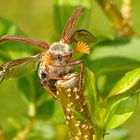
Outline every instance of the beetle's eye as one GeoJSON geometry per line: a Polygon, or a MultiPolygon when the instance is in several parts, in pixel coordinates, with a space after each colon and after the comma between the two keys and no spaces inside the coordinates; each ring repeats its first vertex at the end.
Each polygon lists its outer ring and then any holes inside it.
{"type": "Polygon", "coordinates": [[[72,57],[72,53],[71,52],[70,57],[72,57]]]}
{"type": "Polygon", "coordinates": [[[62,59],[62,56],[60,55],[58,55],[58,59],[62,59]]]}

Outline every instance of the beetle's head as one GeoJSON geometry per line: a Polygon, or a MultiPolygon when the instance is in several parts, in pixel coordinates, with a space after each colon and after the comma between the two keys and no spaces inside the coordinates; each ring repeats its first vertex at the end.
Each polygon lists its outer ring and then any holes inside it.
{"type": "Polygon", "coordinates": [[[68,44],[59,42],[55,42],[57,43],[54,43],[50,46],[49,51],[49,52],[54,59],[64,60],[65,62],[69,61],[72,56],[73,50],[68,44]]]}

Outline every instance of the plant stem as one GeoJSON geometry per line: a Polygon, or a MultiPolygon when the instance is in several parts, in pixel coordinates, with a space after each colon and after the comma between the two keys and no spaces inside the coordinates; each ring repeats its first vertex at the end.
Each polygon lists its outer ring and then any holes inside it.
{"type": "Polygon", "coordinates": [[[132,25],[132,20],[131,22],[132,18],[131,17],[132,9],[131,4],[132,6],[132,0],[122,0],[121,13],[122,16],[125,22],[126,22],[130,25],[132,25]]]}
{"type": "Polygon", "coordinates": [[[4,132],[0,127],[0,140],[7,140],[4,132]]]}
{"type": "Polygon", "coordinates": [[[103,132],[102,128],[96,128],[95,133],[95,140],[104,140],[104,130],[103,132]]]}
{"type": "Polygon", "coordinates": [[[122,16],[120,12],[113,4],[111,0],[98,0],[99,3],[109,18],[112,22],[112,24],[121,35],[128,36],[130,37],[134,35],[135,34],[130,25],[126,22],[125,21],[122,16]]]}
{"type": "Polygon", "coordinates": [[[78,75],[77,77],[75,74],[70,74],[69,77],[66,78],[70,80],[60,80],[56,83],[56,87],[57,87],[61,105],[65,116],[67,126],[68,126],[71,139],[74,140],[92,140],[93,138],[93,131],[91,125],[86,120],[82,119],[76,115],[74,110],[78,111],[79,112],[87,118],[90,119],[86,101],[84,95],[83,91],[82,89],[79,93],[78,91],[79,81],[78,75]],[[71,77],[73,78],[70,78],[71,77]]]}
{"type": "Polygon", "coordinates": [[[35,117],[31,118],[30,123],[26,126],[20,131],[18,132],[16,136],[13,140],[26,140],[29,134],[32,129],[33,126],[35,122],[35,118],[33,118],[35,117]]]}

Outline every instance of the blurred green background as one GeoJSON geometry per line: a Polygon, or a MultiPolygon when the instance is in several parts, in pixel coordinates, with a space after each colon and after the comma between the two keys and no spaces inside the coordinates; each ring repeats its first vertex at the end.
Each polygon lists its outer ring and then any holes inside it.
{"type": "MultiPolygon", "coordinates": [[[[41,1],[33,0],[0,0],[0,36],[7,34],[13,34],[26,35],[32,38],[45,41],[51,44],[54,40],[58,41],[65,23],[67,19],[75,7],[79,5],[84,5],[87,9],[78,21],[77,28],[82,28],[87,29],[96,36],[99,41],[91,47],[93,47],[90,56],[77,56],[77,58],[82,58],[86,64],[87,67],[94,71],[98,79],[99,88],[104,95],[107,95],[108,91],[112,88],[115,82],[120,79],[125,72],[140,66],[140,39],[135,36],[140,36],[140,28],[139,7],[140,3],[139,0],[135,0],[131,1],[131,16],[132,28],[137,35],[135,35],[129,38],[125,36],[119,36],[115,28],[112,24],[112,20],[108,18],[106,14],[102,9],[98,1],[94,0],[81,1],[77,0],[72,1],[66,0],[58,0],[53,1],[47,0],[39,0],[41,1]]],[[[0,86],[0,140],[17,140],[22,135],[26,134],[28,140],[64,140],[68,139],[68,135],[63,116],[59,103],[54,102],[51,96],[50,96],[41,88],[37,74],[36,72],[17,80],[4,81],[0,86]]],[[[110,136],[108,136],[107,140],[139,140],[140,134],[140,112],[139,114],[140,103],[139,102],[135,112],[132,116],[125,124],[116,130],[112,131],[110,136]]],[[[23,57],[32,55],[42,51],[31,46],[18,43],[5,43],[0,46],[0,62],[22,57],[23,57]]],[[[124,0],[112,0],[113,3],[119,10],[123,4],[124,0]]]]}

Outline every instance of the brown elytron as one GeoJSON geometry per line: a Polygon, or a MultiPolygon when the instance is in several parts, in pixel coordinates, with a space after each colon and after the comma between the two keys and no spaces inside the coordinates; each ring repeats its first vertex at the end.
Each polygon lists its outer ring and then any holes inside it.
{"type": "Polygon", "coordinates": [[[10,78],[15,78],[21,76],[23,73],[23,71],[31,71],[39,62],[38,73],[41,80],[41,84],[45,90],[46,89],[50,94],[52,94],[54,98],[58,100],[58,96],[56,94],[56,87],[55,85],[56,81],[63,79],[63,77],[71,71],[74,66],[80,65],[79,84],[79,90],[80,92],[82,82],[82,78],[84,67],[82,60],[72,60],[72,54],[76,51],[83,53],[89,54],[90,53],[90,49],[88,48],[88,44],[96,41],[96,39],[92,34],[85,30],[76,30],[73,34],[73,29],[76,22],[82,11],[83,13],[84,9],[85,8],[79,7],[73,13],[68,20],[65,27],[60,40],[59,42],[51,43],[53,44],[49,45],[45,42],[40,41],[18,36],[4,36],[0,38],[0,42],[11,41],[20,42],[33,45],[41,48],[45,49],[45,51],[34,56],[14,60],[0,65],[0,81],[10,78]],[[73,43],[73,47],[69,47],[72,46],[73,43]]]}

